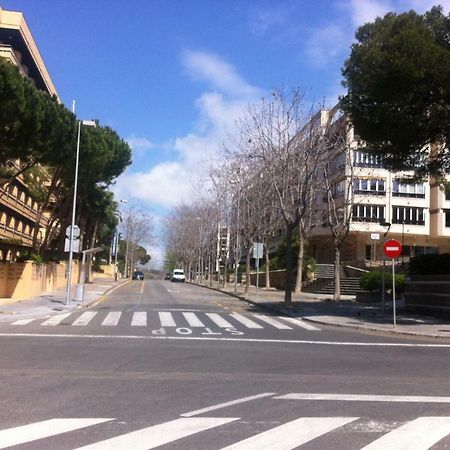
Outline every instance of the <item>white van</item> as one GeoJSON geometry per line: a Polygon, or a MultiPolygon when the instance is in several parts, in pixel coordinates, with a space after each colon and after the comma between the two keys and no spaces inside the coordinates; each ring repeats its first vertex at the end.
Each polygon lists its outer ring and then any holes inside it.
{"type": "Polygon", "coordinates": [[[171,281],[174,282],[176,281],[185,282],[185,275],[183,270],[181,269],[175,269],[172,274],[171,281]]]}

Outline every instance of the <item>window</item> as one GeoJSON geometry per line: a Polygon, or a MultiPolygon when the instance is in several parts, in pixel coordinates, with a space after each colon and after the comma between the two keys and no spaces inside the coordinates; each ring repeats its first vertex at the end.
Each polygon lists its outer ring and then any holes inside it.
{"type": "Polygon", "coordinates": [[[358,167],[383,167],[381,159],[379,155],[372,154],[366,151],[354,150],[353,153],[353,164],[358,167]]]}
{"type": "Polygon", "coordinates": [[[444,209],[445,217],[445,227],[450,227],[450,209],[446,209],[445,211],[444,209]]]}
{"type": "Polygon", "coordinates": [[[354,179],[353,184],[355,193],[363,194],[378,195],[385,195],[385,179],[354,179]]]}
{"type": "Polygon", "coordinates": [[[410,207],[393,206],[392,211],[393,211],[392,218],[392,224],[400,224],[421,225],[425,225],[424,214],[424,208],[410,207]]]}
{"type": "Polygon", "coordinates": [[[423,183],[407,183],[400,180],[393,180],[393,196],[422,198],[425,198],[425,189],[423,183]]]}
{"type": "Polygon", "coordinates": [[[385,206],[383,205],[358,204],[353,206],[353,215],[352,217],[353,221],[362,222],[373,222],[377,223],[383,221],[385,218],[385,206]]]}

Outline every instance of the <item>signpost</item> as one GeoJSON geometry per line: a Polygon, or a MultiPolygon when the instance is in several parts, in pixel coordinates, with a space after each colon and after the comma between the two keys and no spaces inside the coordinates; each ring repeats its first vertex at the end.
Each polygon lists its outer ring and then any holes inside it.
{"type": "Polygon", "coordinates": [[[71,226],[67,226],[65,234],[66,234],[65,245],[65,252],[70,252],[72,249],[72,252],[79,253],[80,251],[80,228],[76,225],[74,225],[73,229],[73,231],[71,226]],[[72,248],[70,248],[70,241],[72,241],[72,248]]]}
{"type": "Polygon", "coordinates": [[[394,329],[396,326],[396,309],[395,286],[395,266],[394,259],[401,255],[402,251],[402,245],[399,241],[392,239],[385,241],[384,246],[384,253],[387,257],[392,259],[392,289],[393,307],[393,311],[394,329]]]}

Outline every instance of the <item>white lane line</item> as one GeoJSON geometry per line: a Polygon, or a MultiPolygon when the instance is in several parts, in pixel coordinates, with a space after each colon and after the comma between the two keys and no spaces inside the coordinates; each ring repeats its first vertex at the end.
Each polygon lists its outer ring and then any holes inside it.
{"type": "Polygon", "coordinates": [[[259,314],[253,314],[254,317],[273,326],[278,329],[286,329],[292,330],[292,327],[289,326],[276,320],[271,317],[259,314]]]}
{"type": "Polygon", "coordinates": [[[208,337],[204,336],[200,337],[190,336],[166,336],[118,335],[67,334],[59,333],[53,333],[49,334],[43,333],[23,333],[14,332],[10,333],[0,333],[0,337],[18,337],[33,338],[37,337],[46,338],[71,338],[94,339],[109,339],[132,340],[179,340],[202,341],[233,342],[256,343],[268,343],[279,344],[329,346],[360,347],[377,347],[400,348],[429,348],[450,350],[450,344],[420,344],[398,343],[351,342],[322,341],[277,339],[226,337],[208,337]]]}
{"type": "Polygon", "coordinates": [[[23,426],[20,426],[0,431],[0,449],[22,444],[67,432],[113,420],[115,420],[110,418],[68,418],[64,419],[54,419],[38,422],[23,426]]]}
{"type": "Polygon", "coordinates": [[[206,316],[210,318],[218,327],[223,328],[234,328],[234,326],[229,322],[223,318],[223,317],[216,313],[206,313],[206,316]]]}
{"type": "Polygon", "coordinates": [[[134,312],[132,318],[131,326],[146,326],[147,324],[147,313],[145,312],[134,312]]]}
{"type": "Polygon", "coordinates": [[[266,431],[224,448],[221,450],[259,450],[263,449],[278,450],[291,450],[320,436],[336,429],[358,419],[354,417],[321,417],[319,418],[300,418],[266,431]]]}
{"type": "Polygon", "coordinates": [[[86,311],[80,316],[71,324],[74,326],[84,326],[88,325],[90,321],[94,318],[97,313],[98,312],[90,311],[86,311]]]}
{"type": "Polygon", "coordinates": [[[119,321],[122,314],[122,312],[118,311],[114,312],[109,312],[105,319],[103,321],[101,325],[104,326],[117,326],[119,321]]]}
{"type": "Polygon", "coordinates": [[[377,395],[367,395],[345,394],[297,393],[292,393],[275,397],[276,399],[293,400],[314,400],[337,401],[351,401],[374,402],[403,402],[426,403],[450,403],[450,397],[423,396],[377,395]]]}
{"type": "Polygon", "coordinates": [[[450,417],[420,417],[402,426],[383,436],[360,450],[427,450],[450,433],[450,417]]]}
{"type": "Polygon", "coordinates": [[[190,327],[202,327],[204,328],[205,326],[197,316],[192,312],[184,312],[182,313],[188,323],[190,327]]]}
{"type": "Polygon", "coordinates": [[[295,318],[279,316],[278,318],[281,319],[285,320],[293,324],[311,331],[320,331],[320,328],[318,328],[312,325],[301,320],[301,318],[295,318]]]}
{"type": "Polygon", "coordinates": [[[223,408],[230,406],[247,402],[258,399],[275,395],[277,393],[262,393],[257,395],[241,398],[234,400],[207,407],[186,413],[180,415],[183,417],[190,417],[223,408]]]}
{"type": "Polygon", "coordinates": [[[238,418],[181,418],[171,421],[142,429],[89,445],[81,447],[74,450],[113,450],[122,449],[145,450],[152,449],[191,435],[216,427],[238,420],[238,418]]]}
{"type": "Polygon", "coordinates": [[[41,324],[41,325],[46,326],[55,326],[60,324],[65,318],[69,317],[72,313],[67,313],[65,314],[57,315],[50,318],[41,324]]]}
{"type": "Polygon", "coordinates": [[[253,329],[263,329],[264,327],[242,315],[237,313],[232,313],[229,315],[239,322],[244,325],[248,328],[253,329]]]}
{"type": "Polygon", "coordinates": [[[176,327],[176,324],[171,313],[169,312],[158,312],[159,316],[161,325],[161,327],[176,327]]]}
{"type": "Polygon", "coordinates": [[[11,323],[11,325],[25,325],[31,322],[36,319],[22,319],[11,323]]]}

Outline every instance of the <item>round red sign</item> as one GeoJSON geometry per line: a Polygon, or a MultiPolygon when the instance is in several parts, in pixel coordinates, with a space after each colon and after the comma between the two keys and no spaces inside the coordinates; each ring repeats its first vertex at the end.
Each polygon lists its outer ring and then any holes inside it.
{"type": "Polygon", "coordinates": [[[392,259],[396,258],[401,255],[402,251],[402,246],[400,242],[396,240],[392,239],[390,239],[384,243],[384,252],[387,257],[392,259]]]}

